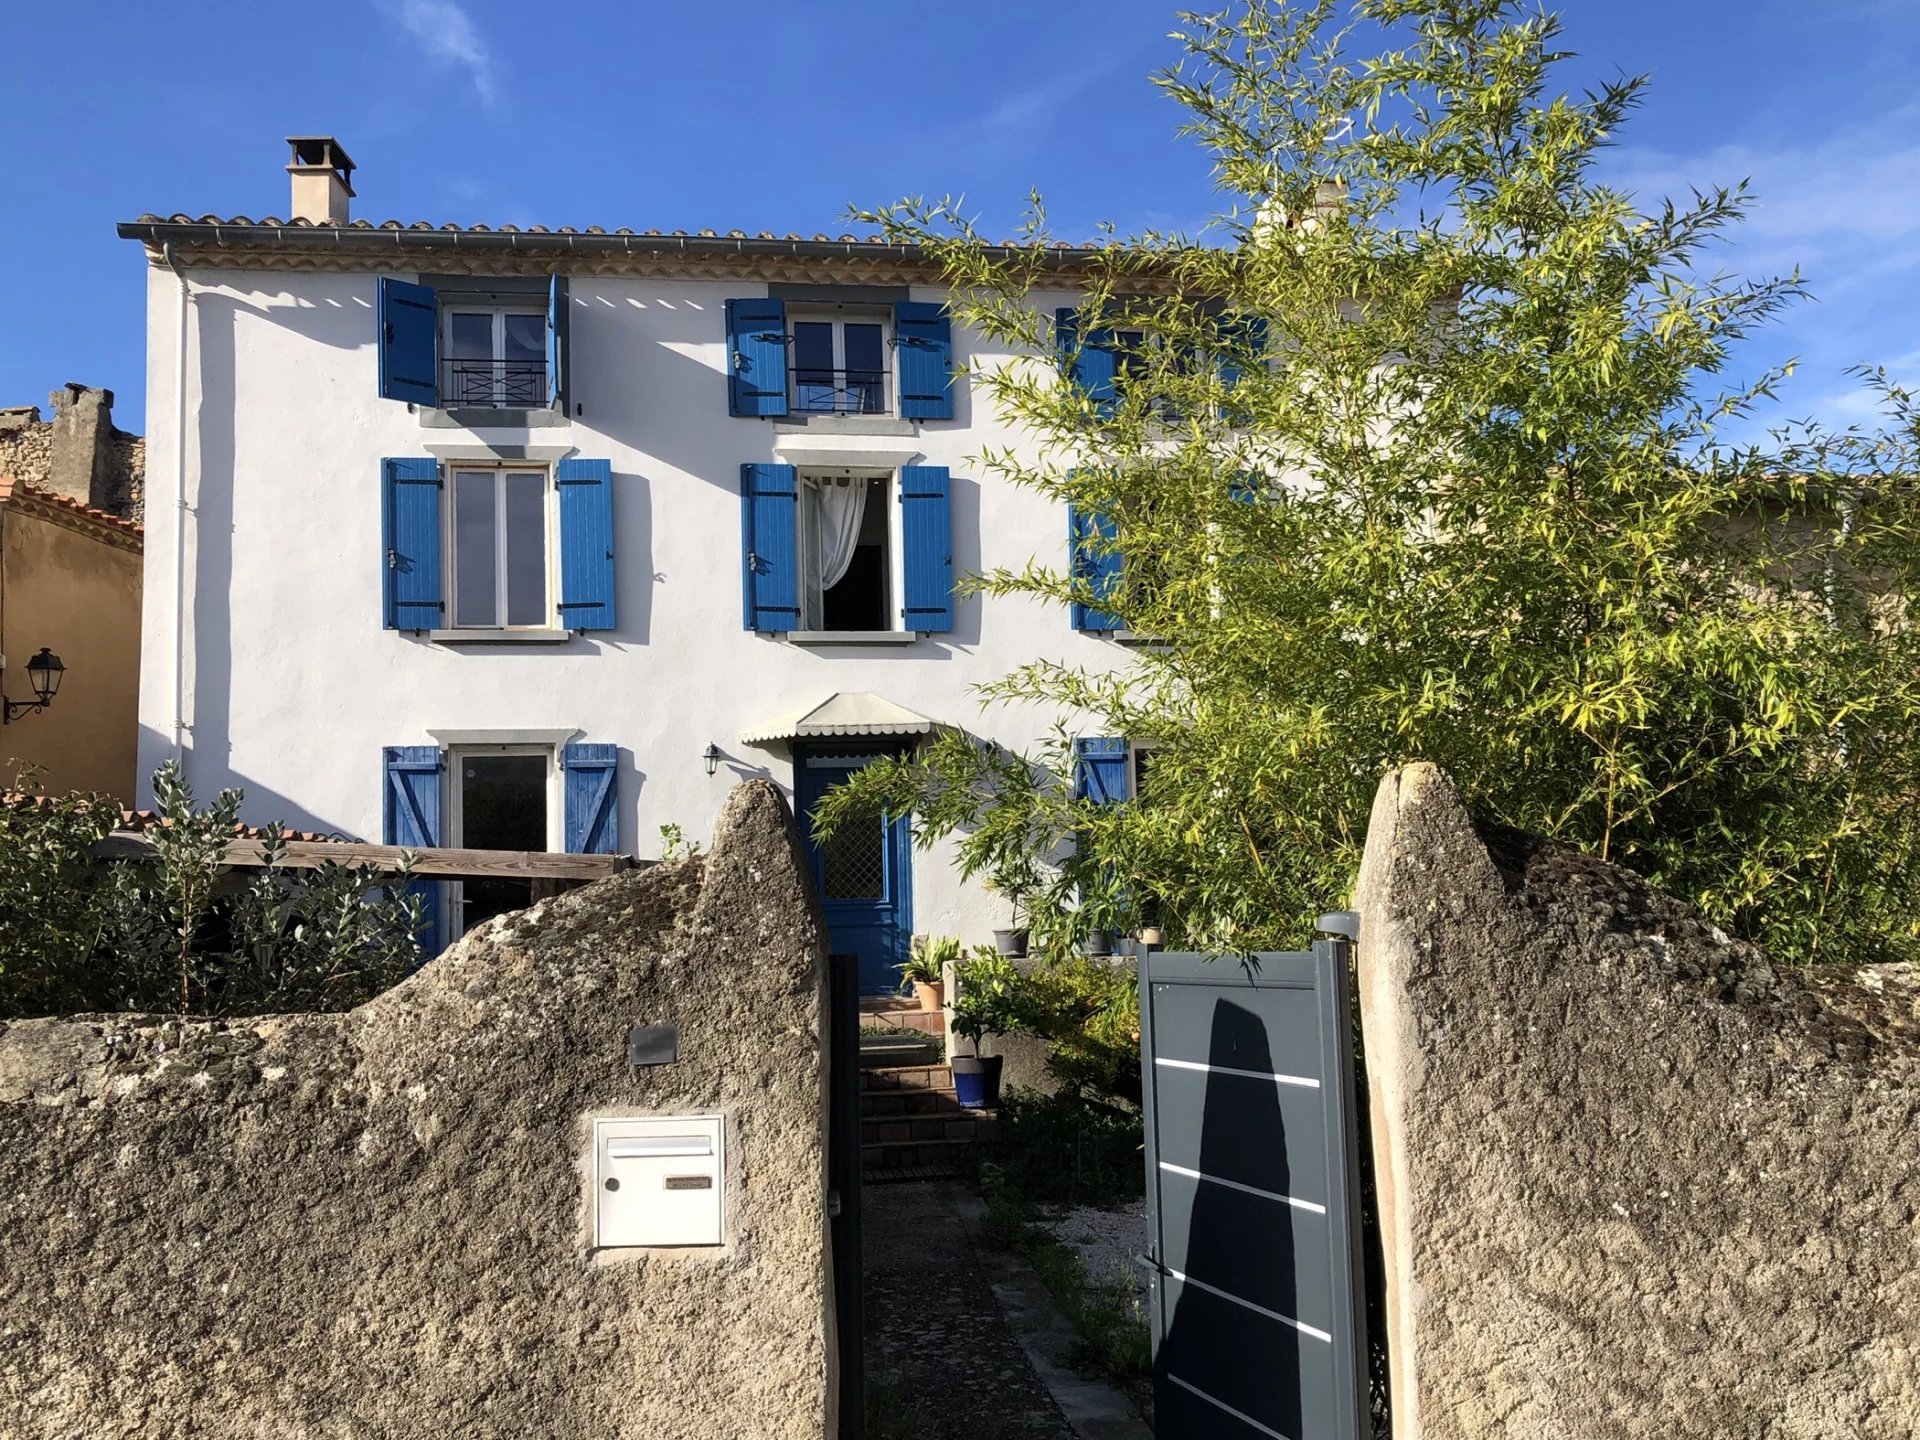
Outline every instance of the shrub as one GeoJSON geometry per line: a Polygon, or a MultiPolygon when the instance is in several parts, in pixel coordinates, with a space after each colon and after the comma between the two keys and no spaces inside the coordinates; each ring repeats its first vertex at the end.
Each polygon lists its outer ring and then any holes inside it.
{"type": "Polygon", "coordinates": [[[20,799],[0,810],[0,1018],[77,1012],[154,1011],[227,1015],[348,1008],[388,987],[420,962],[421,900],[408,890],[409,870],[376,877],[343,863],[286,868],[284,829],[276,824],[263,830],[264,865],[241,874],[225,863],[226,846],[235,836],[242,792],[228,789],[200,810],[176,766],[168,763],[153,778],[160,823],[145,831],[152,849],[148,858],[101,862],[93,850],[116,827],[121,812],[109,797],[82,794],[20,799]]]}

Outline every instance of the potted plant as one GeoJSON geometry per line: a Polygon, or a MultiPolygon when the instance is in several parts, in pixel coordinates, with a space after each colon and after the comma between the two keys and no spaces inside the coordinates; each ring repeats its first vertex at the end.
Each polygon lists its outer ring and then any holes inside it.
{"type": "Polygon", "coordinates": [[[944,1003],[944,968],[947,963],[960,961],[961,944],[955,937],[915,937],[907,962],[897,967],[902,978],[904,988],[910,988],[921,1011],[931,1012],[942,1010],[944,1003]]]}
{"type": "Polygon", "coordinates": [[[959,1104],[970,1109],[992,1109],[999,1104],[1002,1057],[980,1055],[981,1042],[986,1036],[1007,1034],[1018,1027],[1021,976],[1009,957],[984,950],[956,967],[957,992],[953,1002],[953,1029],[956,1035],[971,1042],[973,1055],[950,1055],[949,1063],[959,1104]]]}
{"type": "Polygon", "coordinates": [[[1035,859],[1023,844],[1014,843],[1002,848],[987,867],[986,889],[1007,896],[1010,908],[1010,927],[993,931],[995,949],[1001,956],[1013,958],[1025,957],[1028,947],[1029,931],[1024,923],[1027,899],[1039,885],[1040,877],[1035,859]]]}

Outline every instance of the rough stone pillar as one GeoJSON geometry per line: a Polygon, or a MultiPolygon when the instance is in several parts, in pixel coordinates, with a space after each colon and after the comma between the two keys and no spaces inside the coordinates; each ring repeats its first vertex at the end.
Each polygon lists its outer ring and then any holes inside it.
{"type": "Polygon", "coordinates": [[[1361,918],[1358,970],[1388,1302],[1395,1440],[1904,1440],[1920,1433],[1920,989],[1902,967],[1823,975],[1777,965],[1625,870],[1536,837],[1477,831],[1448,779],[1427,764],[1387,776],[1373,812],[1356,899],[1361,918]]]}
{"type": "Polygon", "coordinates": [[[112,391],[69,383],[49,395],[53,410],[52,453],[45,488],[83,504],[118,513],[128,502],[124,475],[117,475],[114,460],[114,428],[111,415],[112,391]]]}

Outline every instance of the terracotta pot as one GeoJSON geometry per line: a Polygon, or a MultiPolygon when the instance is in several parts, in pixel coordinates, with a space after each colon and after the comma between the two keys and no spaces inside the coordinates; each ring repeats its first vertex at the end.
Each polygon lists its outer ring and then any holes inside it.
{"type": "Polygon", "coordinates": [[[913,986],[914,996],[921,1011],[930,1012],[941,1011],[944,1006],[944,988],[942,982],[928,982],[914,981],[913,986]]]}

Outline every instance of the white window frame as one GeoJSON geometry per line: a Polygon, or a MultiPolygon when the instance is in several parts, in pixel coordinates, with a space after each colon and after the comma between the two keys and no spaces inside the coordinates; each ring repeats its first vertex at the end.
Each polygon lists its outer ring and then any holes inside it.
{"type": "Polygon", "coordinates": [[[470,634],[550,633],[559,628],[557,616],[558,510],[553,466],[511,462],[449,462],[444,465],[449,484],[445,503],[442,553],[445,557],[446,623],[449,630],[470,634]],[[461,474],[489,473],[494,479],[495,523],[494,614],[501,617],[506,609],[507,540],[505,475],[533,474],[541,477],[543,489],[542,503],[545,600],[542,617],[536,623],[517,625],[498,623],[484,625],[462,624],[459,620],[458,485],[461,474]]]}
{"type": "Polygon", "coordinates": [[[882,309],[866,312],[856,306],[841,309],[789,308],[787,317],[789,350],[788,375],[790,413],[797,415],[828,415],[842,417],[888,418],[898,415],[897,372],[891,311],[882,309]],[[846,370],[845,326],[850,323],[879,325],[881,331],[882,409],[875,411],[826,411],[806,409],[799,404],[800,372],[797,356],[797,325],[803,323],[832,323],[833,374],[843,378],[846,370]]]}
{"type": "Polygon", "coordinates": [[[474,359],[457,360],[453,353],[453,324],[456,315],[487,315],[491,321],[490,362],[495,366],[491,406],[479,406],[458,398],[444,403],[450,408],[482,408],[511,409],[546,408],[545,392],[552,385],[552,376],[545,371],[551,359],[544,346],[541,357],[543,382],[539,387],[541,398],[536,406],[510,403],[507,397],[507,378],[504,371],[506,320],[508,316],[537,317],[544,332],[551,320],[544,306],[488,303],[460,303],[455,297],[441,304],[440,354],[445,363],[485,363],[474,359]]]}
{"type": "MultiPolygon", "coordinates": [[[[791,634],[803,641],[826,636],[845,637],[855,642],[864,637],[912,634],[903,630],[904,560],[899,509],[899,471],[858,467],[800,466],[796,468],[796,565],[800,628],[791,634]],[[824,612],[808,530],[808,505],[804,495],[810,481],[825,479],[847,478],[881,482],[878,496],[887,522],[886,561],[887,593],[883,599],[884,626],[874,630],[836,631],[806,628],[810,593],[824,612]]],[[[876,499],[870,495],[869,507],[876,499]]]]}
{"type": "MultiPolygon", "coordinates": [[[[559,746],[552,743],[462,743],[447,746],[448,781],[447,814],[448,845],[452,848],[468,848],[464,831],[463,766],[465,758],[527,755],[543,757],[546,762],[547,853],[560,853],[564,845],[564,794],[559,746]]],[[[465,933],[465,881],[455,880],[447,884],[449,942],[465,933]]]]}
{"type": "Polygon", "coordinates": [[[1139,800],[1139,786],[1140,768],[1143,762],[1160,745],[1156,739],[1129,739],[1127,754],[1127,800],[1134,801],[1139,800]]]}

